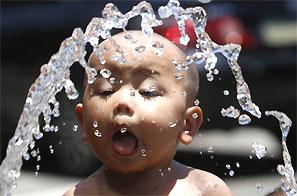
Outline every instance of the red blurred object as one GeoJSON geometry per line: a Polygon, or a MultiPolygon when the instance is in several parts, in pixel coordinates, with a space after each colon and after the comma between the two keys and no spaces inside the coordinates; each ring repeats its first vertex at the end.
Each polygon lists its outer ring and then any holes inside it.
{"type": "Polygon", "coordinates": [[[240,44],[243,48],[248,49],[250,49],[255,48],[256,44],[256,40],[253,34],[246,29],[239,19],[235,18],[231,16],[222,16],[224,17],[215,18],[217,19],[208,21],[206,28],[206,32],[208,33],[212,40],[219,44],[223,44],[232,43],[240,44]]]}
{"type": "MultiPolygon", "coordinates": [[[[239,19],[237,19],[231,16],[223,16],[207,22],[206,31],[209,35],[212,40],[217,43],[223,45],[229,43],[233,43],[240,44],[243,48],[248,49],[255,48],[256,45],[255,38],[244,26],[239,19]]],[[[178,29],[178,25],[174,19],[170,26],[156,28],[155,31],[170,40],[174,43],[179,47],[185,50],[185,49],[190,48],[194,48],[196,44],[196,37],[193,25],[190,20],[186,21],[186,32],[190,38],[190,41],[187,46],[184,46],[179,43],[180,33],[178,29]]]]}

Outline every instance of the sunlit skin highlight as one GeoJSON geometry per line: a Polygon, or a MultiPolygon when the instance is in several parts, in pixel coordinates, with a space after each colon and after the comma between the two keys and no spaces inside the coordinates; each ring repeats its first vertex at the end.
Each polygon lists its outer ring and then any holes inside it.
{"type": "Polygon", "coordinates": [[[89,65],[99,72],[104,68],[110,70],[112,74],[109,78],[105,78],[98,74],[96,81],[92,84],[86,84],[83,100],[76,108],[77,117],[82,128],[82,140],[90,145],[98,159],[103,163],[102,167],[87,179],[67,191],[64,195],[204,195],[231,195],[230,190],[221,179],[207,172],[183,165],[173,160],[178,143],[189,145],[201,125],[203,118],[202,110],[193,104],[196,97],[198,86],[198,74],[193,64],[188,71],[183,71],[184,80],[176,80],[177,71],[172,63],[173,58],[182,63],[185,59],[185,54],[177,47],[165,38],[155,34],[148,38],[139,31],[127,31],[137,43],[132,43],[124,37],[126,33],[120,33],[111,38],[119,45],[120,49],[124,51],[126,60],[124,64],[111,60],[111,56],[116,52],[110,40],[106,40],[100,44],[99,48],[110,48],[103,54],[106,62],[102,65],[94,52],[89,59],[89,65]],[[115,135],[121,135],[120,131],[123,127],[131,135],[125,144],[116,145],[115,135]],[[164,44],[164,53],[158,57],[152,45],[152,41],[158,41],[164,44]],[[145,50],[141,54],[134,50],[139,46],[144,46],[145,50]],[[97,138],[94,134],[95,129],[99,130],[103,136],[97,138]],[[94,120],[98,122],[98,127],[93,127],[94,120]],[[199,116],[196,118],[192,117],[195,112],[199,116]],[[115,78],[115,82],[110,82],[111,77],[115,78]]]}

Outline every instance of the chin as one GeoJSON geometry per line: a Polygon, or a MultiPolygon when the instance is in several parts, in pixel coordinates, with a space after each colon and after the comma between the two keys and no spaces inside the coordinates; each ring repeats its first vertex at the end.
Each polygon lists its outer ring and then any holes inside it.
{"type": "Polygon", "coordinates": [[[106,164],[105,163],[105,167],[113,172],[124,175],[127,174],[131,174],[135,173],[142,172],[149,168],[150,167],[144,166],[146,165],[142,163],[138,163],[134,161],[133,161],[129,163],[127,162],[118,162],[114,164],[110,162],[106,164]]]}

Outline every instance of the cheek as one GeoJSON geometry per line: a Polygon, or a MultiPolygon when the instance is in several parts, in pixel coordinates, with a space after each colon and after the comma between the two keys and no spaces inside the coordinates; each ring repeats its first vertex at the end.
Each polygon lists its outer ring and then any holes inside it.
{"type": "Polygon", "coordinates": [[[174,124],[178,125],[183,119],[185,110],[185,106],[184,102],[179,99],[174,98],[176,97],[173,97],[169,98],[157,98],[153,100],[143,102],[139,107],[138,105],[139,111],[146,120],[150,119],[152,123],[155,123],[162,127],[171,127],[169,126],[175,127],[174,124]]]}

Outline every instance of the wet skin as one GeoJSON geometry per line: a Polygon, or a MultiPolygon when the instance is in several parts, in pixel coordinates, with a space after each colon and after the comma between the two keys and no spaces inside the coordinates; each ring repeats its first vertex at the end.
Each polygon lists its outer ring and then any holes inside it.
{"type": "MultiPolygon", "coordinates": [[[[172,62],[173,58],[182,63],[185,59],[185,55],[174,45],[163,37],[155,35],[148,38],[138,31],[129,32],[137,42],[133,44],[124,37],[124,33],[118,34],[112,38],[120,47],[124,51],[126,60],[124,64],[111,60],[111,56],[116,52],[109,39],[100,44],[100,48],[108,48],[108,51],[104,52],[105,63],[101,64],[98,58],[94,53],[90,56],[89,65],[95,68],[99,73],[103,68],[111,71],[111,76],[107,79],[98,74],[97,80],[92,84],[87,84],[85,88],[83,104],[77,104],[76,111],[80,124],[83,130],[82,139],[91,146],[95,154],[104,166],[87,179],[68,191],[69,195],[95,194],[129,195],[133,194],[166,195],[170,194],[174,195],[186,192],[191,195],[197,195],[207,193],[220,193],[220,195],[230,195],[229,189],[220,179],[209,173],[188,167],[173,161],[178,143],[189,144],[202,122],[202,112],[200,107],[192,105],[195,99],[194,86],[197,82],[199,76],[194,72],[190,73],[194,81],[185,80],[176,80],[175,76],[177,72],[172,62]],[[151,47],[153,41],[160,41],[164,46],[164,53],[160,56],[156,55],[155,49],[151,47]],[[141,45],[146,49],[141,53],[136,52],[134,48],[141,45]],[[98,137],[93,133],[98,129],[102,135],[98,137]],[[196,118],[191,117],[195,112],[199,116],[196,118]],[[98,127],[93,126],[94,121],[98,122],[98,127]],[[115,78],[115,82],[110,82],[110,77],[115,78]],[[124,127],[125,133],[120,132],[124,127]]],[[[184,73],[186,77],[188,73],[184,73]]]]}

